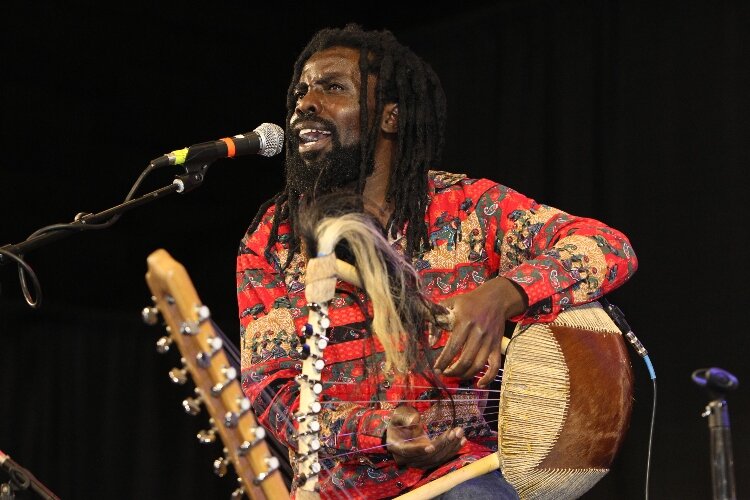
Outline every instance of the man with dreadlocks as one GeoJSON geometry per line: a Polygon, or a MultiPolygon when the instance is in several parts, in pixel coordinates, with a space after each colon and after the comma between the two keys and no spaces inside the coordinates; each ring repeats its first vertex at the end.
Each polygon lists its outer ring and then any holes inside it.
{"type": "MultiPolygon", "coordinates": [[[[298,226],[305,201],[342,189],[361,196],[366,211],[381,223],[390,242],[418,271],[426,296],[454,310],[454,329],[431,338],[425,350],[432,366],[420,373],[409,373],[405,384],[381,369],[383,356],[368,327],[368,299],[359,290],[340,282],[329,312],[331,323],[323,382],[321,495],[325,497],[385,498],[396,496],[491,453],[497,445],[493,422],[484,420],[476,393],[493,381],[501,365],[500,347],[506,321],[550,321],[565,307],[592,301],[625,282],[638,266],[626,237],[595,220],[570,215],[537,202],[497,183],[433,170],[440,160],[446,117],[445,96],[432,68],[387,32],[367,32],[352,24],[342,29],[325,29],[316,34],[298,58],[287,97],[286,187],[261,207],[241,245],[237,263],[238,296],[242,333],[242,383],[259,419],[274,435],[295,450],[293,414],[298,405],[299,330],[309,315],[304,296],[305,263],[298,226]],[[446,391],[451,395],[453,405],[436,402],[446,391]]],[[[465,483],[444,494],[443,498],[516,498],[516,493],[498,471],[465,483]]]]}

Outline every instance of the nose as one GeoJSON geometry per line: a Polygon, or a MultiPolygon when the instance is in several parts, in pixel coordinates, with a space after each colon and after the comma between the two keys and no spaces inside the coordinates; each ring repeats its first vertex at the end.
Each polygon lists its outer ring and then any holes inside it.
{"type": "Polygon", "coordinates": [[[318,114],[321,109],[321,102],[319,93],[313,89],[309,89],[302,97],[297,100],[297,103],[295,108],[296,112],[306,114],[318,114]]]}

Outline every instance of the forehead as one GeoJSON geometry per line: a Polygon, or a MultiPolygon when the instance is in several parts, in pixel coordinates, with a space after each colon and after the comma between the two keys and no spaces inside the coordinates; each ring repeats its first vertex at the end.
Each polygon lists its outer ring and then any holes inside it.
{"type": "Polygon", "coordinates": [[[317,79],[337,75],[347,77],[356,82],[360,81],[359,58],[359,50],[354,48],[337,46],[331,47],[315,53],[305,62],[300,77],[300,81],[313,81],[317,79]]]}

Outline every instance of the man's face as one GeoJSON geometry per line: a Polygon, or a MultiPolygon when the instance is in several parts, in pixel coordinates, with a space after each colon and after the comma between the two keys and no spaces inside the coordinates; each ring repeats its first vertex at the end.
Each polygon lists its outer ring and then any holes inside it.
{"type": "MultiPolygon", "coordinates": [[[[360,85],[359,50],[345,47],[333,47],[313,54],[304,65],[300,78],[295,87],[296,105],[288,133],[290,148],[287,164],[287,183],[300,193],[324,193],[358,180],[361,160],[360,147],[360,85]]],[[[374,109],[374,100],[372,91],[367,105],[371,116],[374,109]]],[[[375,79],[371,77],[369,84],[374,88],[375,79]]]]}

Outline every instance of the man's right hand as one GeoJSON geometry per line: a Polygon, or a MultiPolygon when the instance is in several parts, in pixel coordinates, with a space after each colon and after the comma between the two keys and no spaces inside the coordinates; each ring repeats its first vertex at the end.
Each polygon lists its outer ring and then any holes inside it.
{"type": "Polygon", "coordinates": [[[428,469],[439,466],[455,456],[459,450],[466,442],[462,429],[458,427],[451,429],[432,439],[427,435],[420,415],[415,408],[403,404],[394,410],[386,432],[386,439],[387,447],[393,456],[397,465],[428,469]]]}

